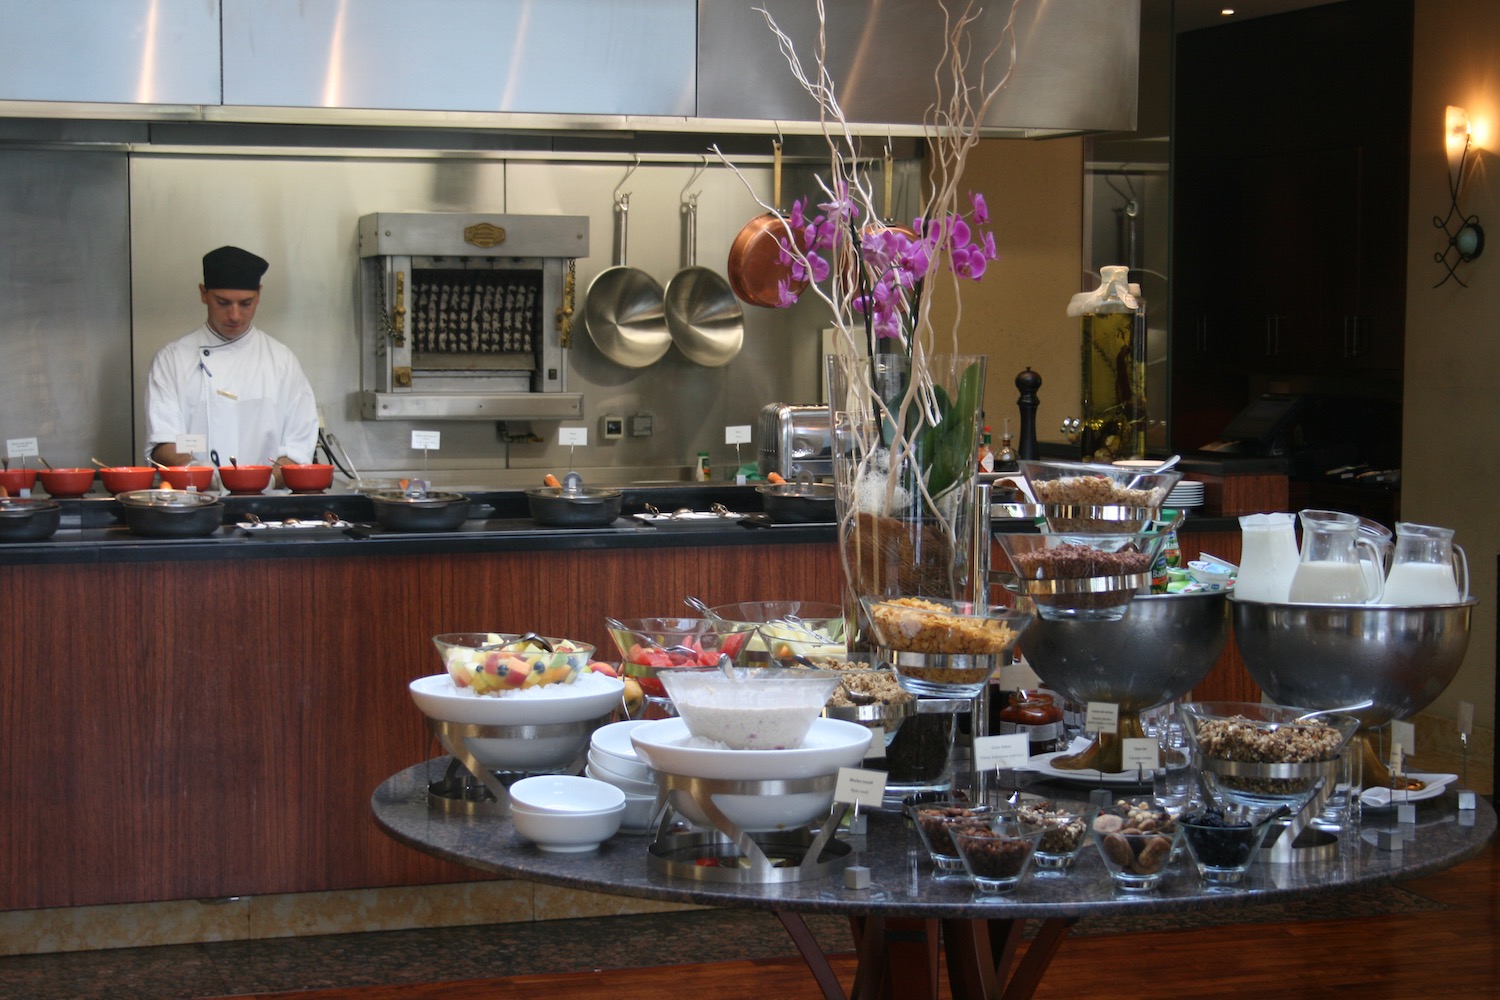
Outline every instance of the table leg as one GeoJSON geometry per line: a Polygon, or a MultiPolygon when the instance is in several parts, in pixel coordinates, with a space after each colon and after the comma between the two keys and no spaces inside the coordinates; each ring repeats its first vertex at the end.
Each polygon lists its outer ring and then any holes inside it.
{"type": "Polygon", "coordinates": [[[850,918],[856,940],[858,961],[854,985],[850,996],[856,1000],[928,1000],[937,997],[939,961],[939,924],[938,920],[896,919],[872,916],[850,918]]]}
{"type": "Polygon", "coordinates": [[[788,933],[804,961],[808,965],[826,1000],[846,1000],[846,996],[826,957],[812,933],[799,914],[777,911],[776,915],[788,933]]]}
{"type": "Polygon", "coordinates": [[[1039,929],[1014,973],[1010,978],[1002,995],[1003,1000],[1029,1000],[1039,985],[1046,970],[1073,926],[1077,923],[1078,917],[1064,918],[1050,918],[1043,920],[1039,929]]]}

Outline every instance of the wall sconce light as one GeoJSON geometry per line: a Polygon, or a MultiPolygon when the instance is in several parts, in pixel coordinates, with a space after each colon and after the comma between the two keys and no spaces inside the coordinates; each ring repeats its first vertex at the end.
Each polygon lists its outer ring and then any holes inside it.
{"type": "Polygon", "coordinates": [[[1440,287],[1451,278],[1463,287],[1468,287],[1456,274],[1457,267],[1479,257],[1484,247],[1484,233],[1476,215],[1464,216],[1459,208],[1458,201],[1471,144],[1470,124],[1466,110],[1455,106],[1447,106],[1445,117],[1445,142],[1450,198],[1450,207],[1446,216],[1433,218],[1434,227],[1442,229],[1447,238],[1447,246],[1442,252],[1434,254],[1435,261],[1443,266],[1447,273],[1434,287],[1440,287]]]}

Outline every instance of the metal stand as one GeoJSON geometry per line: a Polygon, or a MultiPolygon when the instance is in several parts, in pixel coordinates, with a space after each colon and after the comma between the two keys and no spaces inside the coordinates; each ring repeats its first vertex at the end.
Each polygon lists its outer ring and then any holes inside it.
{"type": "MultiPolygon", "coordinates": [[[[1310,825],[1313,818],[1320,815],[1336,783],[1341,766],[1340,760],[1299,763],[1269,763],[1230,761],[1206,757],[1200,754],[1196,758],[1200,770],[1219,778],[1311,782],[1311,792],[1295,813],[1274,821],[1275,827],[1260,850],[1259,859],[1264,862],[1292,864],[1311,861],[1325,861],[1338,856],[1338,836],[1310,825]]],[[[1219,794],[1234,795],[1233,789],[1219,794]]]]}
{"type": "Polygon", "coordinates": [[[807,828],[751,834],[729,819],[713,800],[716,794],[776,796],[803,793],[832,792],[837,783],[837,774],[795,779],[708,779],[655,772],[659,793],[653,814],[658,835],[647,851],[652,871],[704,881],[778,883],[826,877],[843,869],[852,848],[832,838],[849,807],[838,802],[814,836],[807,828]],[[715,830],[671,833],[684,796],[713,824],[715,830]],[[705,857],[718,859],[717,864],[702,864],[705,857]]]}
{"type": "Polygon", "coordinates": [[[449,722],[427,718],[428,728],[446,752],[453,758],[443,778],[428,785],[429,807],[442,812],[475,815],[508,815],[509,809],[508,784],[530,774],[549,773],[580,773],[585,762],[592,732],[614,716],[609,714],[590,720],[539,725],[497,726],[449,722]],[[575,739],[578,747],[570,758],[558,766],[508,769],[493,769],[480,762],[471,751],[467,740],[476,738],[526,740],[555,739],[575,739]]]}

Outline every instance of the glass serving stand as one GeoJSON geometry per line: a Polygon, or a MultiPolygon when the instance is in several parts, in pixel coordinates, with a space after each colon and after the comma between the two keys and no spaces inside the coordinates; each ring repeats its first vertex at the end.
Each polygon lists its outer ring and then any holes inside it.
{"type": "Polygon", "coordinates": [[[792,779],[710,779],[654,772],[659,792],[653,813],[656,837],[647,850],[650,869],[667,875],[703,881],[751,883],[784,883],[825,877],[843,870],[852,848],[833,836],[849,807],[837,802],[814,835],[809,827],[754,833],[745,831],[721,810],[712,798],[717,794],[774,796],[834,791],[838,774],[792,779]],[[683,796],[715,827],[680,832],[678,820],[683,796]]]}
{"type": "Polygon", "coordinates": [[[437,811],[475,815],[507,815],[509,811],[508,784],[535,773],[580,773],[585,763],[590,735],[614,716],[612,712],[595,719],[561,723],[501,726],[450,722],[427,717],[428,728],[451,758],[443,778],[428,785],[428,805],[437,811]],[[468,740],[476,738],[523,740],[561,739],[576,741],[577,749],[570,757],[558,761],[556,766],[532,766],[513,770],[493,769],[480,762],[469,749],[468,740]]]}
{"type": "MultiPolygon", "coordinates": [[[[1326,861],[1338,855],[1338,835],[1312,826],[1314,819],[1321,815],[1338,779],[1341,763],[1337,757],[1327,761],[1295,763],[1275,763],[1235,761],[1195,754],[1195,765],[1205,792],[1211,800],[1220,796],[1234,798],[1237,794],[1233,789],[1213,790],[1212,781],[1224,778],[1236,780],[1276,780],[1312,783],[1307,796],[1288,797],[1282,804],[1290,810],[1287,814],[1273,820],[1273,827],[1259,851],[1259,859],[1265,862],[1290,864],[1326,861]],[[1213,779],[1205,779],[1203,771],[1213,775],[1213,779]]],[[[1273,807],[1277,802],[1247,793],[1242,800],[1273,807]]]]}

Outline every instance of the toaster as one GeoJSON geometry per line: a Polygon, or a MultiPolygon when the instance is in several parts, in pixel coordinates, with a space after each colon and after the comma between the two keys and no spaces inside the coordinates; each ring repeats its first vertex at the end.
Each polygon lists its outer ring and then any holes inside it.
{"type": "Polygon", "coordinates": [[[763,406],[759,418],[759,470],[762,477],[774,472],[789,480],[796,479],[804,473],[815,479],[832,477],[833,433],[830,407],[826,405],[805,405],[774,403],[763,406]]]}

